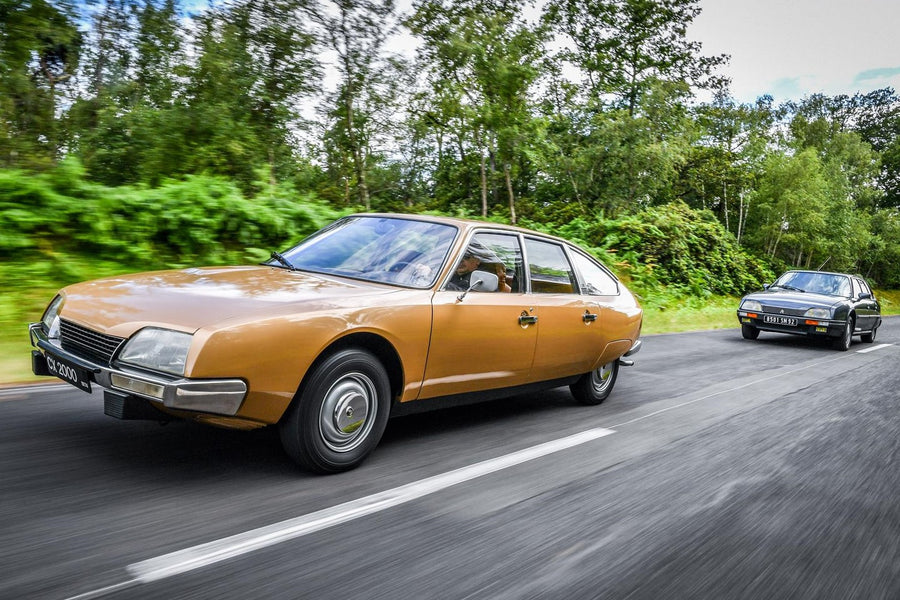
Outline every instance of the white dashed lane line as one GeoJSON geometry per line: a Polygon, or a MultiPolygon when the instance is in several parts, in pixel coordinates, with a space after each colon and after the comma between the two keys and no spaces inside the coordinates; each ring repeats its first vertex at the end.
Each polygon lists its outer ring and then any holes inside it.
{"type": "Polygon", "coordinates": [[[877,344],[879,345],[872,346],[862,350],[858,350],[857,353],[867,353],[875,351],[892,346],[892,344],[877,344]]]}

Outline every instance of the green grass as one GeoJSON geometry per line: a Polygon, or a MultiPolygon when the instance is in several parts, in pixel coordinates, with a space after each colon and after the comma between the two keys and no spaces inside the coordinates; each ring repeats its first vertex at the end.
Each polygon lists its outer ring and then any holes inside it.
{"type": "MultiPolygon", "coordinates": [[[[0,278],[4,291],[0,296],[0,385],[49,380],[45,377],[35,377],[31,372],[30,356],[31,350],[27,329],[28,323],[39,320],[46,305],[52,298],[59,287],[78,280],[95,278],[123,272],[127,268],[113,264],[92,264],[84,259],[65,258],[65,268],[59,268],[50,263],[43,266],[25,265],[3,266],[0,278]]],[[[731,297],[689,298],[672,298],[643,300],[644,315],[643,334],[678,332],[738,327],[735,311],[740,299],[731,297]]],[[[876,292],[884,314],[900,314],[900,290],[876,292]]]]}

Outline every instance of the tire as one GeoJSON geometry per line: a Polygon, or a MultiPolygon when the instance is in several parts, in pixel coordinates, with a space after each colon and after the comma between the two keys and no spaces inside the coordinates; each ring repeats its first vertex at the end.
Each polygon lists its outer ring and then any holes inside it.
{"type": "Polygon", "coordinates": [[[864,343],[874,343],[877,331],[877,326],[870,331],[871,332],[861,334],[861,341],[864,343]]]}
{"type": "Polygon", "coordinates": [[[833,342],[833,348],[842,351],[848,351],[851,345],[854,326],[854,319],[850,316],[846,323],[843,331],[840,337],[836,338],[833,342]]]}
{"type": "Polygon", "coordinates": [[[570,386],[570,390],[577,402],[583,405],[597,405],[603,402],[610,394],[616,381],[619,368],[618,358],[589,373],[584,374],[575,383],[570,386]]]}
{"type": "Polygon", "coordinates": [[[288,455],[304,469],[318,473],[336,473],[355,468],[366,458],[377,445],[386,427],[390,410],[390,387],[387,372],[379,360],[368,351],[357,349],[345,349],[332,354],[317,364],[304,380],[297,396],[279,427],[282,444],[288,455]]]}
{"type": "Polygon", "coordinates": [[[756,340],[760,334],[759,329],[751,325],[746,324],[742,324],[741,327],[742,338],[750,340],[756,340]]]}

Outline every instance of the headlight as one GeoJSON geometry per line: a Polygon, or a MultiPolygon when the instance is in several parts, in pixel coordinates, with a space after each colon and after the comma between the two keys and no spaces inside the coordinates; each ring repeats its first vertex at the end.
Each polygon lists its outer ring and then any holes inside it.
{"type": "Polygon", "coordinates": [[[829,319],[831,316],[831,312],[829,309],[821,308],[809,308],[804,314],[805,317],[819,319],[829,319]]]}
{"type": "Polygon", "coordinates": [[[43,315],[41,320],[43,332],[51,339],[59,339],[60,322],[58,314],[62,304],[63,300],[62,296],[58,295],[50,302],[43,315]]]}
{"type": "Polygon", "coordinates": [[[118,358],[119,361],[144,368],[180,376],[184,375],[186,358],[192,339],[191,334],[158,328],[146,328],[137,332],[125,345],[118,358]]]}
{"type": "Polygon", "coordinates": [[[741,305],[741,309],[749,311],[762,312],[762,307],[760,302],[755,300],[744,300],[741,305]]]}

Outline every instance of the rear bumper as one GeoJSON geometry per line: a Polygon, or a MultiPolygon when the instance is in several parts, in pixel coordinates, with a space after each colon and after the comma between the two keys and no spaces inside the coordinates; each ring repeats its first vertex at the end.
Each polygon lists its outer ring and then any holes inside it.
{"type": "Polygon", "coordinates": [[[241,379],[207,379],[167,378],[124,368],[99,364],[63,349],[56,340],[49,339],[42,329],[40,323],[32,323],[29,328],[32,345],[39,349],[32,352],[32,369],[35,375],[52,375],[47,365],[47,358],[64,360],[83,370],[90,381],[106,389],[135,396],[170,409],[233,416],[238,412],[248,391],[247,384],[241,379]]]}

